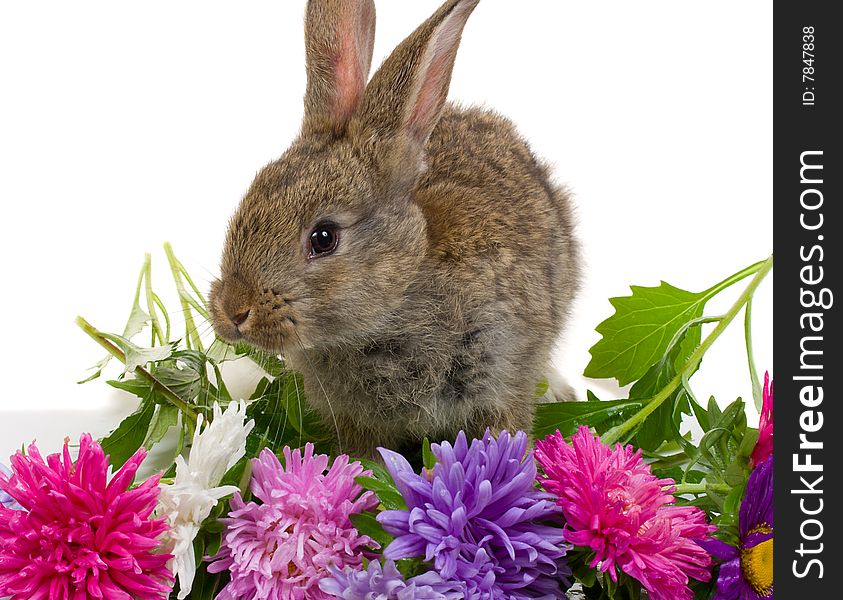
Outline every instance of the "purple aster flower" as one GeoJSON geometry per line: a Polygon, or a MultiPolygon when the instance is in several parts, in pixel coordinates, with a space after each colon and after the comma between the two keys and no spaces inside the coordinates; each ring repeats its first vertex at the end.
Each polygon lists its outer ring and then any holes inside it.
{"type": "Polygon", "coordinates": [[[422,556],[444,580],[462,582],[466,585],[465,597],[475,599],[509,598],[518,600],[540,598],[554,599],[562,597],[561,583],[570,573],[563,558],[570,545],[564,542],[560,511],[553,496],[535,487],[536,467],[525,432],[518,432],[514,437],[504,431],[496,438],[487,430],[482,439],[469,442],[461,431],[453,446],[447,442],[432,445],[431,449],[437,460],[433,470],[416,474],[401,454],[383,449],[379,450],[409,510],[387,510],[378,515],[379,523],[395,538],[384,551],[384,558],[392,560],[422,556]],[[552,526],[544,521],[556,521],[552,526]]]}
{"type": "Polygon", "coordinates": [[[321,591],[346,600],[463,600],[465,596],[465,585],[461,583],[444,581],[438,573],[431,571],[405,580],[393,561],[387,560],[383,566],[378,561],[370,561],[368,569],[358,570],[347,568],[343,571],[332,569],[332,578],[324,579],[319,583],[321,591]]]}
{"type": "Polygon", "coordinates": [[[773,459],[771,455],[753,470],[748,480],[746,495],[739,511],[739,526],[740,540],[739,548],[713,538],[699,543],[714,556],[722,561],[717,582],[717,591],[711,600],[773,600],[773,459]]]}

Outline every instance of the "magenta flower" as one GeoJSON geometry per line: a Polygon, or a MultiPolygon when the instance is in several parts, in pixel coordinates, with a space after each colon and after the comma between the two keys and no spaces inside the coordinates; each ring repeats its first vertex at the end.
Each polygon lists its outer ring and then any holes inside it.
{"type": "MultiPolygon", "coordinates": [[[[20,510],[22,507],[10,496],[4,491],[0,487],[0,505],[6,508],[20,510]]],[[[0,463],[0,474],[7,476],[11,475],[11,472],[4,464],[0,463]]]]}
{"type": "Polygon", "coordinates": [[[157,503],[159,477],[154,477],[129,490],[134,476],[145,455],[144,449],[138,450],[112,478],[108,480],[108,462],[101,446],[87,434],[82,434],[77,461],[71,459],[67,439],[62,453],[49,455],[45,461],[33,443],[25,456],[21,451],[12,456],[12,476],[0,474],[0,487],[22,506],[24,510],[11,510],[0,506],[0,596],[10,596],[14,600],[48,599],[52,600],[100,598],[115,599],[145,599],[164,598],[171,590],[172,574],[165,568],[170,555],[153,553],[159,544],[158,537],[167,530],[164,520],[150,518],[157,503]]]}
{"type": "Polygon", "coordinates": [[[590,548],[595,554],[590,565],[608,573],[615,582],[618,578],[617,569],[638,580],[649,593],[652,600],[690,600],[694,596],[688,586],[689,577],[702,581],[710,580],[711,557],[695,541],[706,539],[715,528],[706,523],[704,512],[698,508],[673,506],[674,498],[669,492],[674,480],[657,478],[642,460],[640,451],[634,453],[631,446],[611,448],[592,435],[586,427],[581,427],[568,445],[559,432],[537,442],[536,457],[545,474],[540,480],[545,489],[557,495],[567,521],[565,538],[574,545],[590,548]]]}
{"type": "Polygon", "coordinates": [[[760,417],[758,441],[750,457],[750,464],[754,467],[764,462],[773,452],[773,383],[769,377],[769,373],[765,373],[763,392],[763,402],[760,417]]]}
{"type": "Polygon", "coordinates": [[[364,492],[354,479],[360,475],[372,475],[357,462],[350,463],[346,455],[338,455],[328,471],[328,455],[313,455],[314,447],[308,442],[303,457],[300,450],[283,449],[285,468],[270,450],[266,449],[252,463],[251,492],[261,503],[244,503],[239,493],[235,493],[228,518],[221,519],[225,526],[221,548],[207,569],[213,573],[230,570],[231,581],[216,598],[220,600],[299,600],[306,599],[319,600],[333,597],[319,589],[319,581],[331,575],[332,569],[359,568],[362,564],[362,555],[365,547],[378,548],[377,544],[368,537],[359,534],[350,521],[350,515],[374,508],[379,502],[371,491],[364,492]]]}

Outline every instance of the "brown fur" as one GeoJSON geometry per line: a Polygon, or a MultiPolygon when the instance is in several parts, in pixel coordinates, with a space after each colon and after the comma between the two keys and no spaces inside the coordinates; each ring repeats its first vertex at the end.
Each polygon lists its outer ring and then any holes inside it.
{"type": "Polygon", "coordinates": [[[453,438],[459,429],[478,436],[485,428],[531,430],[535,387],[547,366],[552,346],[564,326],[579,279],[579,259],[568,195],[551,183],[549,174],[508,120],[490,111],[444,104],[462,26],[479,0],[450,0],[395,50],[369,82],[347,75],[370,59],[375,10],[370,1],[310,0],[307,15],[308,91],[303,132],[286,153],[259,173],[230,224],[219,279],[212,287],[211,310],[216,331],[226,340],[244,339],[270,351],[283,352],[290,366],[302,372],[309,401],[336,432],[343,451],[372,456],[377,445],[398,448],[424,438],[453,438]],[[307,258],[307,240],[314,226],[327,220],[339,226],[340,242],[332,256],[307,258]],[[238,329],[231,320],[248,309],[250,315],[238,329]],[[338,55],[335,48],[355,48],[356,56],[338,55]]]}

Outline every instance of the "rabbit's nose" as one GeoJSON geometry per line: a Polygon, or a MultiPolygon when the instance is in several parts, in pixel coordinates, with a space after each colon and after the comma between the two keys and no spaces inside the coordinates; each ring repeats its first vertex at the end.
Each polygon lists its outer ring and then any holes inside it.
{"type": "Polygon", "coordinates": [[[250,309],[246,309],[246,310],[231,316],[231,320],[235,326],[239,328],[248,318],[250,314],[250,309]]]}

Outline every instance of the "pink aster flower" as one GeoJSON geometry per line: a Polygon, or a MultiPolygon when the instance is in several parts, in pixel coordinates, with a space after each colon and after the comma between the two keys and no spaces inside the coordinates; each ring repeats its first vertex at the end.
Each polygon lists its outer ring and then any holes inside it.
{"type": "Polygon", "coordinates": [[[581,427],[568,445],[559,432],[537,442],[536,457],[546,475],[538,477],[545,488],[556,495],[567,521],[565,536],[574,545],[589,548],[595,553],[591,566],[608,573],[615,582],[618,578],[617,569],[638,580],[649,593],[652,600],[690,600],[694,596],[688,586],[689,577],[703,581],[710,580],[711,557],[695,541],[706,539],[715,528],[706,523],[704,512],[698,508],[674,506],[670,488],[676,483],[671,479],[658,479],[642,460],[640,451],[634,452],[631,446],[611,448],[590,433],[587,427],[581,427]]]}
{"type": "Polygon", "coordinates": [[[33,443],[25,456],[21,451],[12,457],[12,475],[0,475],[0,487],[20,504],[24,510],[11,510],[0,506],[0,597],[9,596],[14,600],[141,599],[164,598],[171,590],[172,576],[165,566],[171,555],[153,553],[166,526],[163,520],[150,518],[157,503],[159,477],[154,477],[129,490],[145,454],[142,448],[108,481],[108,460],[100,445],[85,433],[81,438],[78,459],[73,462],[66,439],[63,452],[49,455],[45,461],[33,443]]]}
{"type": "Polygon", "coordinates": [[[750,462],[753,467],[757,466],[765,461],[773,452],[773,383],[769,377],[769,373],[765,373],[763,392],[763,400],[759,426],[759,436],[758,441],[750,457],[750,462]]]}
{"type": "Polygon", "coordinates": [[[333,569],[360,568],[364,549],[378,547],[369,537],[359,534],[350,521],[350,515],[374,508],[379,502],[372,492],[364,492],[354,479],[360,475],[372,475],[357,462],[350,463],[346,455],[337,456],[328,470],[328,455],[313,455],[314,447],[309,442],[303,452],[284,447],[284,467],[270,450],[266,449],[252,463],[251,492],[261,503],[244,503],[239,493],[234,496],[228,518],[220,520],[225,524],[221,549],[207,569],[212,573],[230,570],[231,580],[218,596],[216,600],[319,600],[333,597],[319,589],[319,581],[331,575],[333,569]]]}

